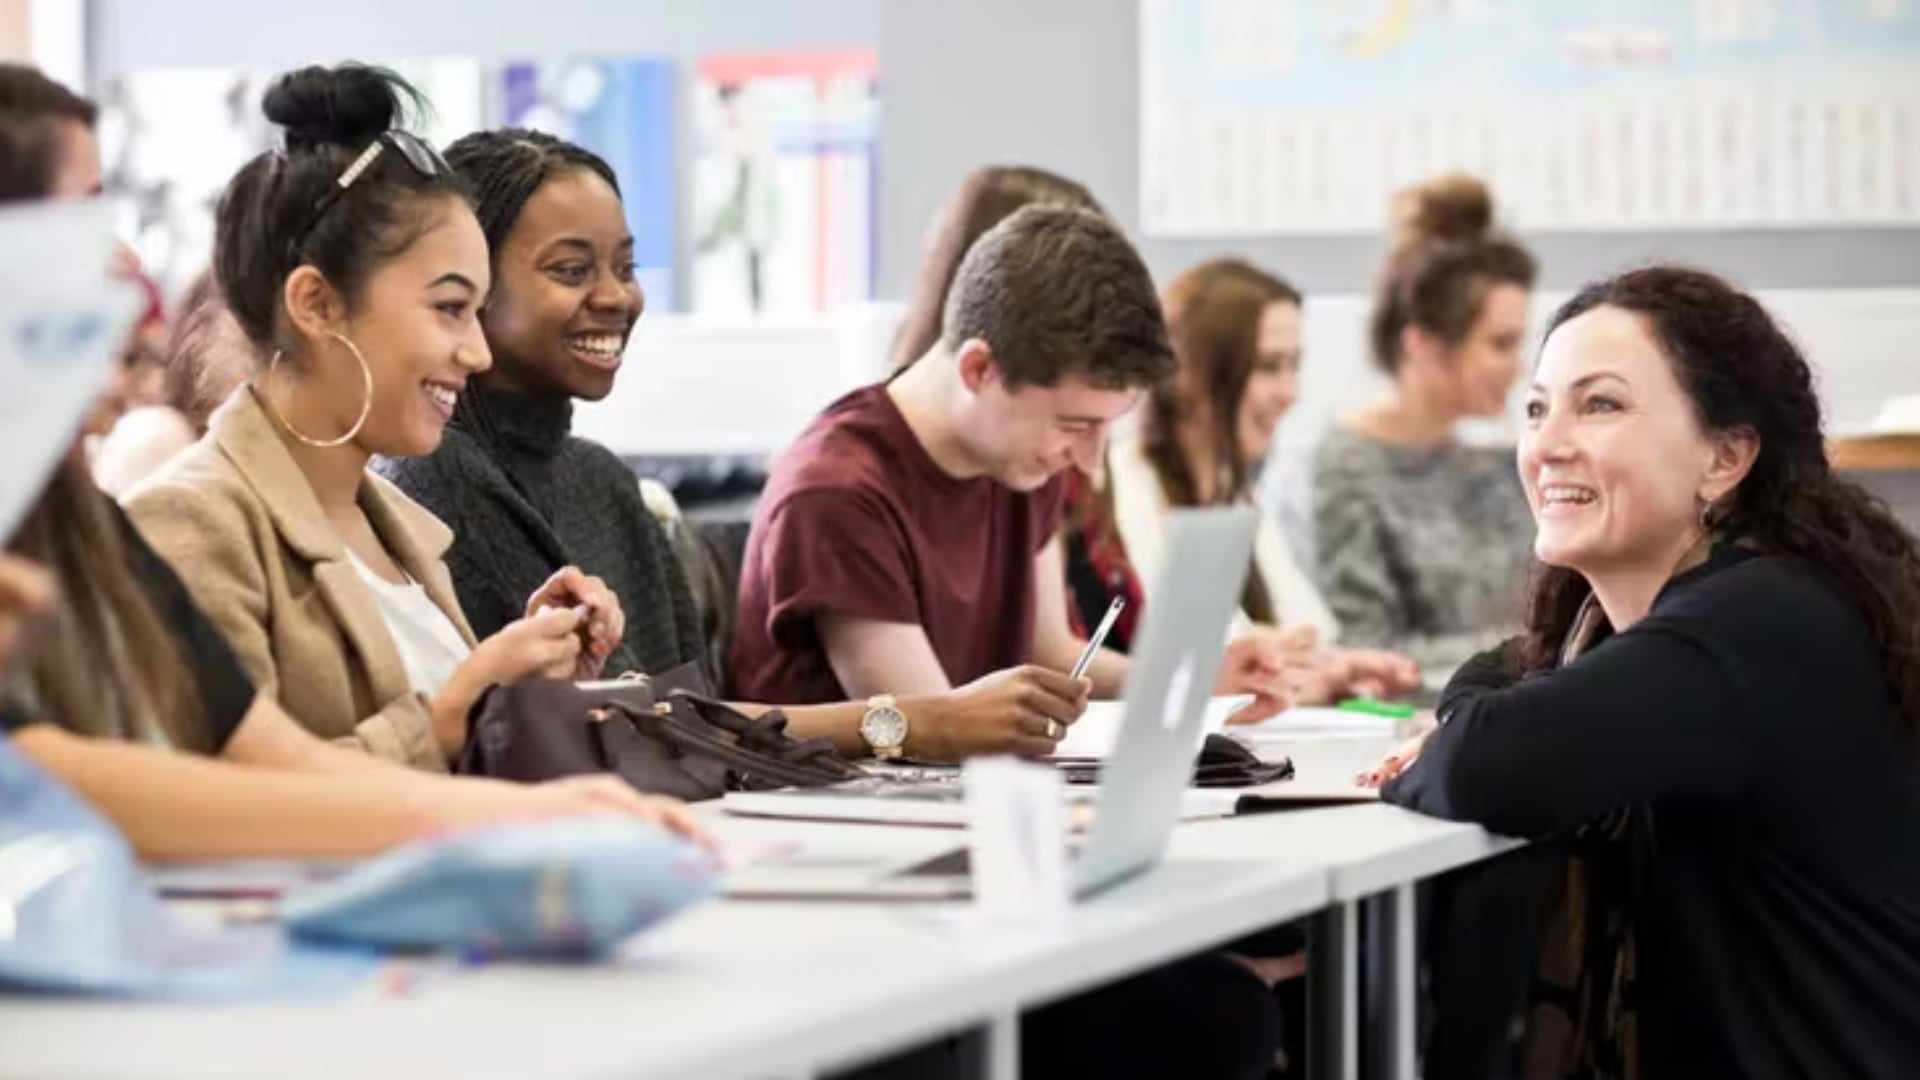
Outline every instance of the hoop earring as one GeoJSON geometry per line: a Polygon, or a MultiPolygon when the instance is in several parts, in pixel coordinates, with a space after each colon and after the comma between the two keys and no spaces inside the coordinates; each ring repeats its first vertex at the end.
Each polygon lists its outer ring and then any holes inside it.
{"type": "Polygon", "coordinates": [[[1714,525],[1714,506],[1711,500],[1702,498],[1699,516],[1699,522],[1703,531],[1711,532],[1714,525]]]}
{"type": "MultiPolygon", "coordinates": [[[[339,333],[330,333],[329,336],[338,341],[352,353],[360,366],[363,377],[363,404],[356,420],[347,432],[332,440],[315,439],[297,430],[266,395],[261,395],[261,401],[275,421],[297,440],[313,448],[334,448],[346,444],[359,434],[370,414],[373,397],[373,380],[370,367],[363,353],[350,339],[339,333]]],[[[276,370],[285,350],[276,349],[271,358],[266,375],[266,381],[271,384],[276,370]]]]}

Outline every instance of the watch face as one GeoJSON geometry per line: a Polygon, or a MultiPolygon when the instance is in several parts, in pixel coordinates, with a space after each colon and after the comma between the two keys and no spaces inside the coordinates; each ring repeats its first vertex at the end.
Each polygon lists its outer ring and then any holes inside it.
{"type": "Polygon", "coordinates": [[[876,747],[895,747],[902,743],[906,735],[907,725],[905,716],[896,709],[880,707],[868,710],[861,723],[861,733],[868,745],[876,747]]]}

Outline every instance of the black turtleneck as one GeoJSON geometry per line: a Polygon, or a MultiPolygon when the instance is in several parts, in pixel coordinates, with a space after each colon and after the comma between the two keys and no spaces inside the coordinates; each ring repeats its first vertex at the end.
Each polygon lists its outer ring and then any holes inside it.
{"type": "Polygon", "coordinates": [[[605,666],[609,675],[630,671],[658,672],[705,657],[694,601],[666,534],[645,505],[635,476],[608,448],[570,436],[572,405],[564,396],[511,394],[471,381],[437,452],[425,458],[375,460],[374,469],[439,517],[456,534],[447,561],[461,605],[476,634],[484,638],[522,616],[527,599],[554,572],[570,564],[603,579],[620,599],[626,618],[625,638],[605,666]]]}

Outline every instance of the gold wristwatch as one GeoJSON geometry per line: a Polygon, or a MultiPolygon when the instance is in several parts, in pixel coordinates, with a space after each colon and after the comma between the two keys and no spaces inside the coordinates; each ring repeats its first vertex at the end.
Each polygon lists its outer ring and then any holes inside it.
{"type": "Polygon", "coordinates": [[[877,759],[884,761],[901,757],[908,730],[907,718],[898,707],[897,699],[890,695],[877,695],[868,700],[867,709],[860,722],[859,733],[877,759]]]}

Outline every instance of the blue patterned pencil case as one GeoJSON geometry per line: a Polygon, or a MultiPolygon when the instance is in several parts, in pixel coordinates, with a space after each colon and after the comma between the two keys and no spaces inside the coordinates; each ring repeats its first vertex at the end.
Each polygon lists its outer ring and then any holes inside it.
{"type": "Polygon", "coordinates": [[[525,957],[594,957],[712,893],[717,866],[711,856],[659,828],[634,821],[609,817],[521,823],[478,830],[410,845],[374,859],[333,880],[291,893],[282,901],[281,922],[296,937],[393,949],[456,949],[525,957]]]}

